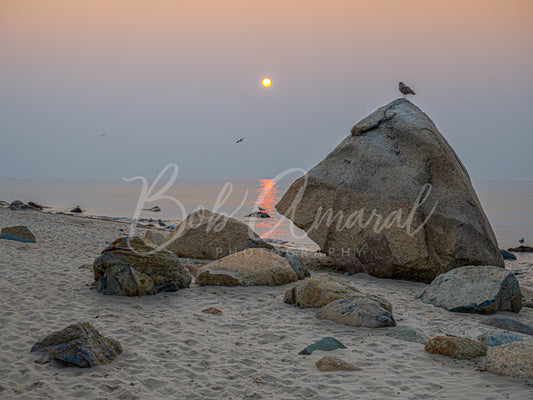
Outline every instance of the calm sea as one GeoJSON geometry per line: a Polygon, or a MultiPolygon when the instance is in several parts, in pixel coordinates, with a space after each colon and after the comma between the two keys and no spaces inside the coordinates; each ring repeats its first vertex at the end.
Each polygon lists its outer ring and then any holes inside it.
{"type": "MultiPolygon", "coordinates": [[[[275,182],[271,179],[248,180],[244,179],[180,179],[158,197],[155,189],[146,195],[156,197],[151,201],[138,203],[142,196],[142,185],[139,181],[131,182],[120,180],[87,179],[83,180],[62,180],[10,179],[0,178],[0,199],[9,202],[19,199],[24,202],[34,201],[60,211],[67,211],[79,204],[89,215],[130,218],[152,218],[170,221],[179,220],[199,206],[203,206],[240,218],[261,207],[275,218],[256,220],[254,228],[261,236],[301,242],[306,242],[303,232],[295,228],[294,232],[300,239],[292,237],[289,231],[291,225],[287,220],[283,221],[275,211],[274,206],[291,182],[275,182]],[[136,207],[149,208],[158,205],[162,212],[143,211],[136,215],[136,207]]],[[[529,245],[533,245],[533,181],[503,180],[481,180],[473,182],[480,200],[497,236],[500,246],[504,248],[519,245],[518,240],[523,237],[529,245]]]]}

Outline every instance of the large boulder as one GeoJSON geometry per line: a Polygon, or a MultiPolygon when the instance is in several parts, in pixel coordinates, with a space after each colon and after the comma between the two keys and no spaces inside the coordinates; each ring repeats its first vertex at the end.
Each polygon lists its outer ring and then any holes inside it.
{"type": "Polygon", "coordinates": [[[322,251],[333,257],[350,272],[365,272],[378,277],[430,282],[438,275],[465,265],[504,265],[494,234],[471,183],[468,173],[456,154],[427,115],[406,99],[397,99],[366,117],[352,129],[352,135],[343,140],[328,156],[305,175],[294,182],[275,208],[291,220],[319,245],[322,251]]]}
{"type": "Polygon", "coordinates": [[[101,256],[95,259],[93,264],[94,276],[96,283],[96,289],[103,294],[112,295],[136,296],[151,295],[165,291],[176,291],[181,288],[189,288],[192,278],[190,273],[184,268],[175,254],[165,249],[157,249],[155,245],[138,237],[130,238],[126,237],[117,239],[103,251],[101,256]]]}
{"type": "Polygon", "coordinates": [[[497,316],[486,322],[486,325],[491,326],[510,331],[531,335],[533,335],[533,326],[527,324],[510,317],[502,316],[497,316]]]}
{"type": "Polygon", "coordinates": [[[84,322],[71,325],[64,329],[50,334],[36,343],[31,349],[32,352],[37,352],[45,354],[45,358],[39,361],[41,363],[49,362],[55,360],[65,365],[85,368],[89,368],[98,365],[107,363],[111,361],[122,352],[122,348],[119,342],[114,339],[102,336],[89,322],[84,322]]]}
{"type": "Polygon", "coordinates": [[[365,297],[349,297],[332,302],[317,310],[316,317],[320,319],[326,319],[341,324],[357,327],[379,328],[384,327],[396,326],[396,322],[393,317],[392,313],[383,308],[379,303],[372,299],[365,297]]]}
{"type": "Polygon", "coordinates": [[[200,285],[235,286],[255,286],[260,285],[271,286],[287,284],[298,280],[297,274],[291,266],[287,259],[265,249],[257,248],[251,248],[225,257],[221,259],[208,264],[198,270],[196,278],[196,283],[200,285]]]}
{"type": "Polygon", "coordinates": [[[1,229],[0,234],[0,238],[4,239],[30,243],[36,243],[36,239],[34,235],[27,226],[14,226],[12,227],[6,227],[1,229]]]}
{"type": "Polygon", "coordinates": [[[486,332],[478,336],[476,340],[487,345],[487,346],[492,347],[500,346],[500,345],[514,342],[523,340],[523,338],[517,335],[507,332],[503,332],[495,331],[493,332],[486,332]]]}
{"type": "Polygon", "coordinates": [[[404,326],[400,325],[390,329],[385,335],[396,339],[410,342],[414,342],[424,344],[424,345],[429,341],[430,337],[426,335],[419,329],[408,326],[404,326]]]}
{"type": "Polygon", "coordinates": [[[416,297],[425,302],[455,312],[490,314],[499,311],[506,311],[519,312],[522,307],[522,297],[519,284],[513,273],[500,267],[486,266],[467,266],[455,269],[439,276],[416,297]]]}
{"type": "Polygon", "coordinates": [[[517,378],[526,379],[533,379],[533,340],[520,341],[489,348],[486,354],[485,369],[490,372],[495,374],[517,378]]]}
{"type": "Polygon", "coordinates": [[[429,340],[425,346],[425,351],[434,354],[439,354],[457,359],[471,359],[485,355],[487,351],[488,346],[472,339],[461,337],[438,336],[429,340]]]}
{"type": "Polygon", "coordinates": [[[271,251],[280,256],[286,258],[289,263],[297,275],[298,279],[304,279],[310,276],[310,273],[308,269],[306,264],[303,262],[301,258],[290,252],[274,249],[271,251]]]}
{"type": "Polygon", "coordinates": [[[380,306],[392,313],[392,305],[386,300],[374,295],[363,293],[358,289],[347,279],[330,275],[326,273],[321,273],[312,276],[300,282],[291,288],[287,289],[285,293],[284,302],[298,306],[301,308],[320,308],[334,301],[349,297],[368,297],[378,302],[380,306]]]}
{"type": "Polygon", "coordinates": [[[264,241],[246,224],[237,220],[208,210],[203,209],[192,213],[174,229],[172,233],[165,239],[163,245],[178,256],[184,258],[205,259],[216,260],[248,248],[263,248],[272,249],[273,247],[264,241]]]}

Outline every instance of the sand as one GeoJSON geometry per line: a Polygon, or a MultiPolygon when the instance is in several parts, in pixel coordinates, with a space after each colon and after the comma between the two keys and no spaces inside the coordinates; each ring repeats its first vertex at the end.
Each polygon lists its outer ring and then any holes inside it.
{"type": "MultiPolygon", "coordinates": [[[[110,241],[125,234],[130,226],[122,223],[29,211],[11,211],[0,208],[0,226],[28,225],[37,237],[37,245],[0,240],[0,362],[0,399],[365,399],[533,399],[533,381],[502,377],[483,371],[483,357],[468,362],[426,353],[421,344],[405,342],[384,336],[388,329],[354,328],[316,319],[312,309],[304,310],[282,303],[284,291],[290,286],[241,288],[193,287],[175,292],[135,298],[101,295],[91,288],[92,272],[87,266],[110,241]],[[60,368],[53,364],[36,364],[38,356],[30,352],[31,346],[44,335],[79,321],[89,321],[103,334],[119,340],[125,351],[111,363],[90,369],[60,368]],[[314,364],[325,355],[336,356],[362,369],[348,372],[320,372],[314,364]],[[326,336],[334,336],[348,348],[327,352],[318,351],[309,356],[297,355],[300,350],[326,336]],[[207,307],[216,307],[224,312],[218,315],[200,313],[207,307]]],[[[451,313],[413,299],[426,285],[419,283],[378,279],[359,273],[349,278],[364,290],[384,297],[393,304],[395,317],[399,324],[417,327],[430,336],[449,334],[473,338],[491,328],[482,324],[489,316],[451,313]]],[[[533,308],[525,308],[518,314],[500,313],[533,325],[533,308]]],[[[525,269],[528,260],[524,256],[516,264],[525,269]]]]}

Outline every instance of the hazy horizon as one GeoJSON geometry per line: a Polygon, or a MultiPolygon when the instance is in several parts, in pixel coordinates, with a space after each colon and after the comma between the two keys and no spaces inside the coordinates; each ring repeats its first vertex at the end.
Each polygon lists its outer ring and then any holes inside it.
{"type": "Polygon", "coordinates": [[[459,156],[473,179],[533,179],[530,115],[533,102],[533,2],[527,0],[425,1],[305,1],[260,3],[241,1],[84,1],[50,0],[45,2],[0,0],[0,53],[2,57],[0,113],[0,178],[120,178],[141,175],[153,178],[169,163],[178,164],[181,178],[245,178],[272,177],[289,168],[308,169],[322,160],[348,134],[353,125],[377,108],[399,97],[398,81],[406,82],[418,93],[409,99],[428,114],[459,156]],[[272,86],[266,90],[259,84],[264,76],[272,78],[272,86]],[[234,142],[244,136],[244,143],[234,142]]]}

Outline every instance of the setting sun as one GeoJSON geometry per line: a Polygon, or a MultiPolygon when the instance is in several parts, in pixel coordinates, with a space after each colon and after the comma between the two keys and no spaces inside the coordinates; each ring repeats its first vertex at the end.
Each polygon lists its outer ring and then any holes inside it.
{"type": "Polygon", "coordinates": [[[262,81],[262,83],[263,87],[267,88],[271,86],[271,79],[267,78],[264,78],[262,81]]]}

